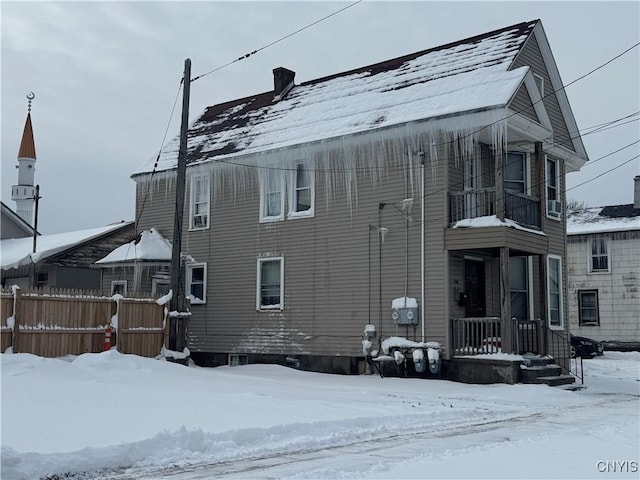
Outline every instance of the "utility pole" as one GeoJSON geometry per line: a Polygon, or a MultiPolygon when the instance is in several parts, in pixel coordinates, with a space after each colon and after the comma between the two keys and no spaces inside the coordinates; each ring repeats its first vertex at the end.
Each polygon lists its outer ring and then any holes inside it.
{"type": "MultiPolygon", "coordinates": [[[[185,62],[183,81],[183,95],[182,116],[177,171],[174,222],[171,267],[171,280],[172,298],[170,304],[171,312],[182,312],[185,308],[184,283],[180,281],[181,275],[181,247],[186,175],[187,134],[188,130],[189,104],[191,76],[191,60],[187,58],[185,62]]],[[[178,317],[170,317],[169,350],[175,350],[178,345],[177,331],[178,317]]]]}
{"type": "MultiPolygon", "coordinates": [[[[39,185],[36,185],[34,198],[35,204],[35,215],[33,229],[33,242],[32,253],[35,254],[36,253],[37,241],[38,216],[39,206],[39,199],[41,198],[39,194],[39,185]]],[[[32,262],[31,285],[34,289],[37,285],[37,279],[36,264],[32,258],[32,262]]]]}

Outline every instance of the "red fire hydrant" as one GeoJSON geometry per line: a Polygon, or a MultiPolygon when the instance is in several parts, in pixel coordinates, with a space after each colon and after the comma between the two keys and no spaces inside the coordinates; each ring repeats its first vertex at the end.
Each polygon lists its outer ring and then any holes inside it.
{"type": "Polygon", "coordinates": [[[111,337],[112,329],[110,325],[108,325],[105,329],[105,336],[104,340],[103,351],[107,351],[111,349],[111,337]]]}

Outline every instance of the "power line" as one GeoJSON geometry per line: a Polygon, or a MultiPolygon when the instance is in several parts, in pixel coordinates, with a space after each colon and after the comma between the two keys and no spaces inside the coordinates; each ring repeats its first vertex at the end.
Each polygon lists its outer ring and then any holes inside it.
{"type": "Polygon", "coordinates": [[[565,189],[565,192],[572,190],[583,185],[599,178],[623,166],[640,157],[640,154],[639,154],[616,166],[606,171],[599,174],[594,177],[583,182],[568,189],[565,189]]]}
{"type": "Polygon", "coordinates": [[[354,2],[301,28],[270,43],[250,52],[223,65],[213,69],[192,79],[192,83],[197,80],[220,70],[249,57],[276,44],[281,42],[336,15],[354,6],[363,0],[358,0],[354,2]]]}

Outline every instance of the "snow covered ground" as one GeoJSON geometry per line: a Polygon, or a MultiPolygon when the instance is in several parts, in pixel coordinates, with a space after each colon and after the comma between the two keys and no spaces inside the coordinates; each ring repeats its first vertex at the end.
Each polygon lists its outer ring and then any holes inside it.
{"type": "Polygon", "coordinates": [[[639,478],[640,353],[606,352],[604,357],[585,361],[585,389],[573,391],[539,385],[467,385],[448,381],[317,374],[272,365],[208,368],[191,367],[111,352],[48,360],[27,354],[1,354],[2,410],[2,479],[42,478],[177,479],[236,478],[337,479],[490,478],[639,478]]]}

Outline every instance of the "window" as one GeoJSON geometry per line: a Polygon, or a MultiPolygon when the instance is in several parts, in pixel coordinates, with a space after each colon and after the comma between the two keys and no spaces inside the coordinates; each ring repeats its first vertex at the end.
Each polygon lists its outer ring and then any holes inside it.
{"type": "Polygon", "coordinates": [[[210,194],[210,177],[203,175],[199,175],[191,178],[190,198],[190,219],[189,228],[192,230],[205,229],[209,228],[210,194]]]}
{"type": "Polygon", "coordinates": [[[509,275],[511,303],[511,316],[521,320],[529,320],[529,286],[528,263],[528,257],[524,256],[518,256],[509,258],[509,275]]]}
{"type": "Polygon", "coordinates": [[[524,153],[512,152],[508,152],[507,159],[504,169],[504,186],[505,190],[514,193],[527,193],[526,176],[526,156],[524,153]]]}
{"type": "Polygon", "coordinates": [[[257,273],[257,310],[283,310],[284,306],[283,284],[284,282],[284,257],[271,257],[269,258],[258,258],[257,273]]]}
{"type": "Polygon", "coordinates": [[[191,304],[202,304],[206,303],[206,263],[192,263],[186,265],[186,289],[187,295],[190,300],[191,304]]]}
{"type": "Polygon", "coordinates": [[[169,292],[170,288],[170,281],[167,279],[163,279],[154,278],[152,281],[152,292],[154,296],[161,296],[165,295],[169,292]]]}
{"type": "Polygon", "coordinates": [[[609,270],[608,254],[607,243],[606,238],[600,237],[596,237],[591,239],[591,272],[608,272],[609,270]]]}
{"type": "Polygon", "coordinates": [[[119,280],[117,281],[112,281],[111,284],[111,294],[113,295],[120,294],[118,295],[126,296],[127,286],[127,281],[125,280],[119,280]]]}
{"type": "Polygon", "coordinates": [[[546,161],[546,183],[547,205],[547,217],[554,218],[560,220],[562,212],[562,205],[559,190],[559,170],[557,161],[547,158],[546,161]]]}
{"type": "Polygon", "coordinates": [[[266,222],[280,220],[284,219],[284,176],[282,171],[278,170],[269,170],[262,175],[260,185],[261,189],[260,208],[260,221],[266,222]]]}
{"type": "Polygon", "coordinates": [[[599,317],[598,294],[598,290],[578,290],[579,314],[579,321],[580,325],[599,325],[599,317]]]}
{"type": "Polygon", "coordinates": [[[544,78],[541,76],[534,73],[534,79],[538,88],[541,97],[544,97],[544,78]]]}
{"type": "Polygon", "coordinates": [[[292,177],[290,193],[289,217],[306,216],[312,216],[314,211],[314,173],[302,164],[297,164],[294,172],[292,172],[292,177]]]}
{"type": "Polygon", "coordinates": [[[547,276],[548,306],[548,320],[550,328],[563,328],[563,308],[562,285],[562,262],[560,257],[549,255],[547,259],[547,276]]]}

